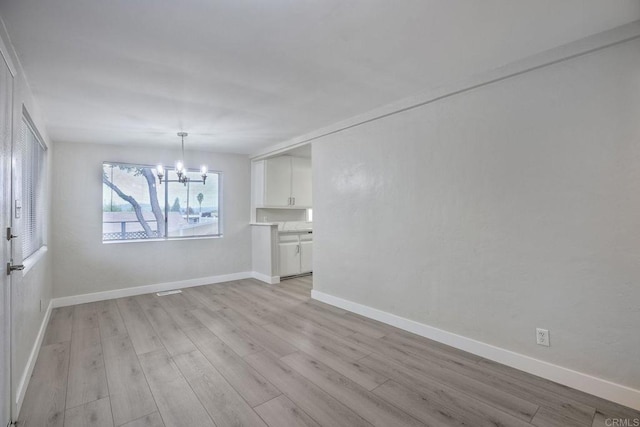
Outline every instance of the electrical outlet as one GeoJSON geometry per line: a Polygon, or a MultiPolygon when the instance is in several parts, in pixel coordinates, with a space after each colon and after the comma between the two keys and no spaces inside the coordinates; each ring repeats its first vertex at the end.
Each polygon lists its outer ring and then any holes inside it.
{"type": "Polygon", "coordinates": [[[540,345],[549,347],[550,345],[549,331],[547,329],[537,328],[536,331],[536,336],[537,344],[540,345]]]}

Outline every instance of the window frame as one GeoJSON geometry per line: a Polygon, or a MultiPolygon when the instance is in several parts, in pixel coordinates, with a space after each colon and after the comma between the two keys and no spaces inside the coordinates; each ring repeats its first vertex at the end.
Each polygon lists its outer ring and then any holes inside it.
{"type": "MultiPolygon", "coordinates": [[[[217,239],[224,237],[223,226],[223,182],[224,172],[217,170],[211,170],[207,171],[207,176],[208,180],[214,174],[218,176],[218,191],[217,218],[218,222],[217,227],[217,234],[205,234],[186,236],[168,236],[168,223],[170,208],[170,204],[168,200],[168,194],[169,190],[166,179],[168,172],[175,172],[175,167],[164,167],[165,175],[162,184],[165,190],[157,193],[163,195],[165,202],[163,210],[165,225],[165,235],[162,237],[127,239],[114,239],[104,240],[104,218],[103,222],[102,244],[157,242],[184,240],[217,239]]],[[[101,165],[104,173],[104,167],[108,165],[112,167],[122,166],[127,167],[148,168],[155,172],[156,166],[134,163],[107,161],[103,161],[101,165]]],[[[199,169],[185,168],[188,173],[200,173],[199,169]]],[[[106,184],[102,183],[103,192],[106,184]]]]}
{"type": "Polygon", "coordinates": [[[21,224],[22,234],[21,247],[23,263],[27,268],[23,272],[23,276],[40,259],[47,250],[48,225],[46,220],[47,216],[47,211],[48,187],[46,182],[48,163],[48,147],[24,105],[22,110],[21,131],[21,138],[22,138],[20,150],[21,172],[21,224]],[[33,187],[35,195],[27,194],[26,178],[28,172],[33,180],[34,176],[34,172],[33,168],[26,168],[27,156],[27,132],[31,133],[35,142],[41,151],[41,162],[37,173],[35,186],[33,187]],[[31,237],[31,233],[27,233],[28,221],[30,220],[25,213],[27,201],[29,199],[29,210],[34,211],[30,198],[33,196],[35,208],[35,225],[33,225],[40,240],[39,246],[33,245],[32,251],[26,255],[25,246],[25,240],[28,236],[31,237]]]}

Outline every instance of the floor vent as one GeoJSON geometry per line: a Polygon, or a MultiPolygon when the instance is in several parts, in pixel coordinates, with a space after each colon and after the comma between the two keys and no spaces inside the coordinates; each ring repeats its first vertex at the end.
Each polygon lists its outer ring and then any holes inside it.
{"type": "Polygon", "coordinates": [[[169,291],[158,292],[157,295],[158,296],[165,296],[169,295],[182,293],[182,291],[180,290],[171,290],[169,291]]]}

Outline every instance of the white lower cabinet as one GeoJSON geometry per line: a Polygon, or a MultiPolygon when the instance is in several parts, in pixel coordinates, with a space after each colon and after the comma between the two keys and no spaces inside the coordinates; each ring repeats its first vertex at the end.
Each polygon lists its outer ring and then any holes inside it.
{"type": "Polygon", "coordinates": [[[306,232],[304,233],[292,233],[280,234],[279,239],[279,273],[280,277],[284,277],[312,272],[312,257],[313,249],[312,234],[306,232]]]}
{"type": "Polygon", "coordinates": [[[313,268],[312,267],[313,245],[312,240],[304,241],[301,238],[300,247],[300,267],[301,273],[307,273],[312,272],[313,268]]]}

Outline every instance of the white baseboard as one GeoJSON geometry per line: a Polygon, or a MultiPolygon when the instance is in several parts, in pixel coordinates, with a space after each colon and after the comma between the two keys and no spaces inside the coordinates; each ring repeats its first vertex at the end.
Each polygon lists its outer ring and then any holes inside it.
{"type": "Polygon", "coordinates": [[[407,331],[451,346],[517,369],[623,405],[640,411],[640,390],[635,389],[537,359],[440,329],[395,315],[390,313],[314,290],[311,290],[311,298],[361,315],[407,331]]]}
{"type": "Polygon", "coordinates": [[[280,277],[278,276],[270,276],[260,273],[254,271],[253,273],[252,271],[252,277],[263,282],[270,284],[276,284],[280,283],[280,277]]]}
{"type": "Polygon", "coordinates": [[[204,277],[179,281],[169,282],[105,291],[64,297],[54,298],[52,301],[54,308],[86,303],[106,300],[170,290],[199,286],[210,284],[239,280],[255,277],[252,272],[241,272],[232,274],[204,277]]]}
{"type": "Polygon", "coordinates": [[[15,403],[16,413],[15,419],[18,419],[21,407],[24,400],[29,381],[33,372],[35,365],[44,337],[53,307],[53,300],[51,300],[47,308],[33,346],[28,358],[26,366],[19,380],[16,392],[16,399],[15,403]]]}

